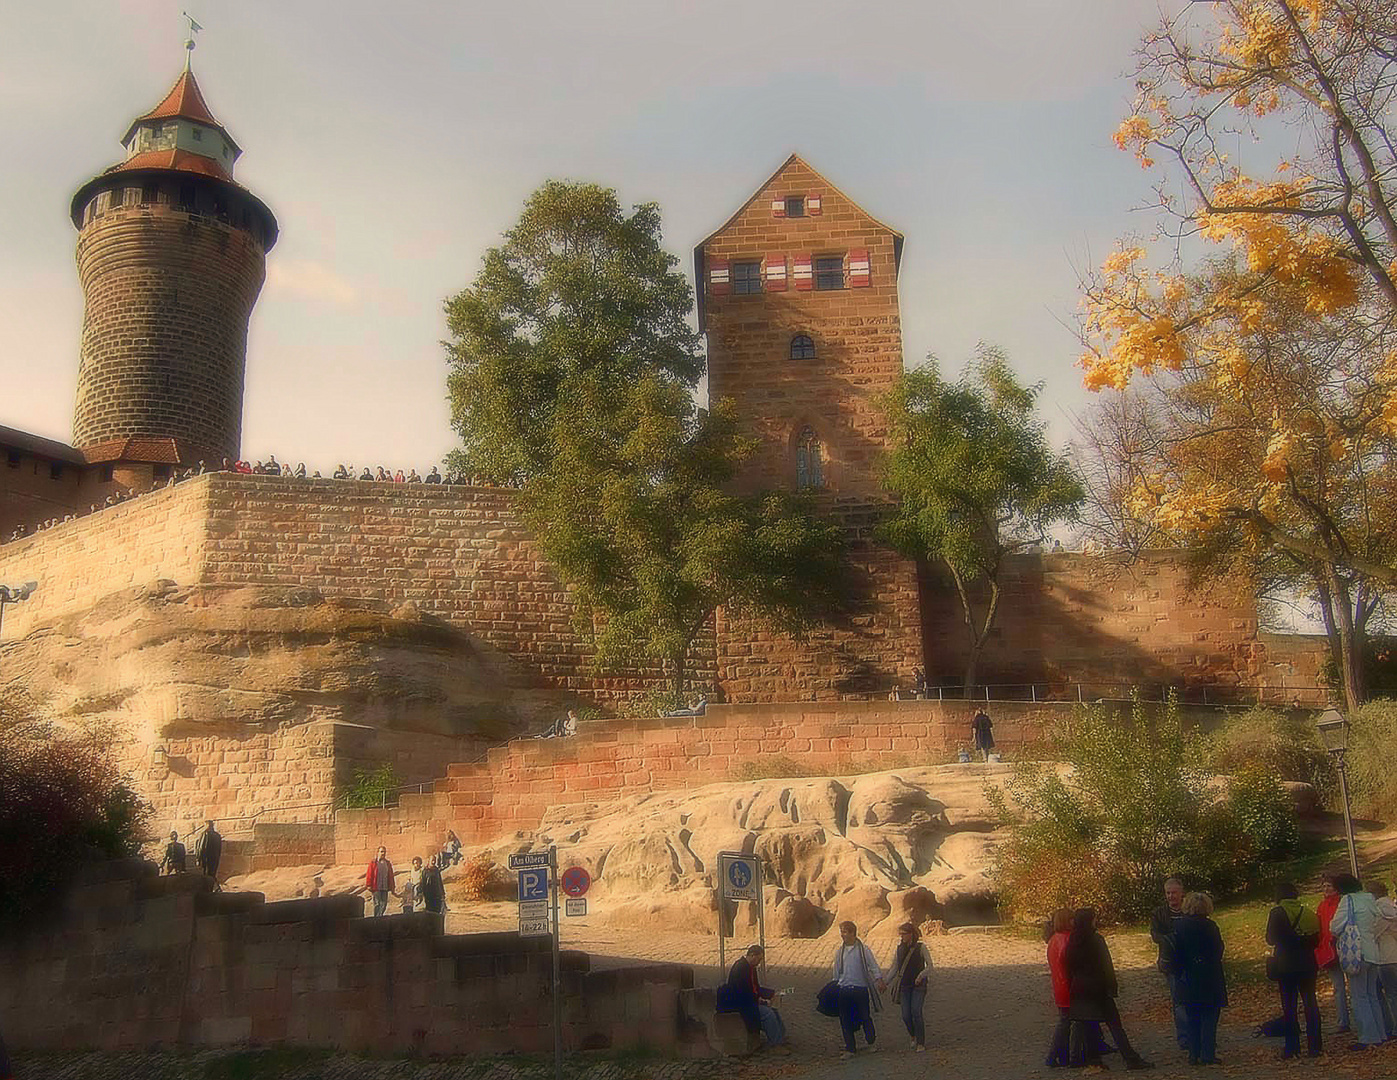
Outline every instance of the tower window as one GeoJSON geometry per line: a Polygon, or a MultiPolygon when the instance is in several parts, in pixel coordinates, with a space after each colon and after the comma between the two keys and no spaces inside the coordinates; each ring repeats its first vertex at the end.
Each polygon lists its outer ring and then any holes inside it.
{"type": "Polygon", "coordinates": [[[790,346],[790,358],[794,360],[805,360],[814,359],[816,355],[814,342],[808,335],[798,334],[791,339],[790,346]]]}
{"type": "Polygon", "coordinates": [[[113,466],[109,465],[102,465],[99,470],[99,481],[103,483],[113,482],[113,466]]]}
{"type": "Polygon", "coordinates": [[[50,463],[50,476],[51,480],[57,480],[61,478],[63,471],[63,467],[61,463],[55,463],[50,463]]]}
{"type": "Polygon", "coordinates": [[[826,256],[815,258],[814,263],[815,289],[820,290],[838,290],[844,288],[844,261],[842,256],[826,256]]]}
{"type": "Polygon", "coordinates": [[[198,127],[192,127],[192,136],[195,141],[202,141],[203,133],[202,129],[198,127]]]}
{"type": "Polygon", "coordinates": [[[187,182],[181,182],[179,189],[179,200],[178,205],[181,210],[193,212],[195,208],[195,187],[193,183],[187,182]]]}
{"type": "Polygon", "coordinates": [[[762,293],[761,266],[760,262],[737,262],[732,265],[732,292],[738,295],[762,293]]]}
{"type": "Polygon", "coordinates": [[[158,201],[159,191],[159,184],[149,183],[142,186],[141,194],[141,203],[148,205],[153,205],[158,201]]]}
{"type": "Polygon", "coordinates": [[[818,489],[824,487],[822,446],[812,428],[806,427],[800,434],[796,446],[796,485],[798,490],[818,489]]]}
{"type": "Polygon", "coordinates": [[[803,196],[792,196],[785,199],[785,213],[788,218],[796,218],[805,216],[805,200],[803,196]]]}

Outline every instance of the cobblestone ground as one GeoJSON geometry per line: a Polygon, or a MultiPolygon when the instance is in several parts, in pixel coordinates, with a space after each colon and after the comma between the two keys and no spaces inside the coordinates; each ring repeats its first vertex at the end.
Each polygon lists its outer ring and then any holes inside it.
{"type": "MultiPolygon", "coordinates": [[[[925,1076],[949,1080],[1045,1079],[1062,1073],[1044,1068],[1043,1059],[1054,1020],[1042,944],[1003,932],[953,934],[929,940],[936,967],[926,1011],[929,1051],[912,1055],[899,1018],[886,1010],[878,1019],[880,1052],[843,1060],[837,1023],[813,1012],[814,992],[827,980],[833,941],[769,941],[769,984],[795,991],[782,1008],[795,1052],[789,1058],[759,1054],[744,1062],[671,1062],[636,1059],[569,1063],[568,1076],[580,1080],[707,1080],[719,1077],[790,1077],[811,1080],[925,1076]]],[[[57,1055],[19,1061],[18,1080],[124,1080],[129,1077],[223,1080],[447,1080],[543,1080],[551,1075],[551,1062],[510,1060],[433,1062],[381,1061],[275,1052],[231,1060],[213,1055],[57,1055]]],[[[1252,1027],[1272,1011],[1272,997],[1265,990],[1237,993],[1237,1006],[1225,1013],[1218,1046],[1225,1076],[1248,1080],[1288,1076],[1397,1078],[1397,1043],[1363,1055],[1344,1052],[1350,1038],[1325,1031],[1332,1053],[1316,1062],[1278,1063],[1276,1043],[1251,1038],[1252,1027]]],[[[1148,940],[1135,935],[1112,942],[1122,983],[1121,1007],[1132,1042],[1158,1066],[1152,1077],[1193,1077],[1175,1046],[1148,940]]],[[[565,922],[564,947],[586,949],[600,968],[636,961],[668,961],[695,965],[700,986],[719,979],[716,937],[681,933],[635,933],[576,918],[565,922]]],[[[470,932],[507,927],[514,917],[511,905],[491,905],[447,917],[450,932],[470,932]]],[[[892,952],[891,933],[873,936],[869,942],[882,963],[892,952]]],[[[1107,1058],[1120,1071],[1119,1057],[1107,1058]]]]}

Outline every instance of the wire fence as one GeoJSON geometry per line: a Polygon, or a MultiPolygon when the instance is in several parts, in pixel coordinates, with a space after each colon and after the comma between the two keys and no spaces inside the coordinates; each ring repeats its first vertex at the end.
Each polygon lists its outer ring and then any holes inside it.
{"type": "Polygon", "coordinates": [[[1325,707],[1334,697],[1329,687],[1230,684],[1184,685],[1161,683],[1142,684],[1122,682],[1111,683],[1035,682],[966,685],[952,684],[932,686],[920,691],[898,689],[888,693],[868,693],[846,696],[866,700],[909,700],[1056,703],[1118,701],[1166,702],[1172,699],[1181,704],[1234,707],[1267,706],[1308,709],[1325,707]]]}

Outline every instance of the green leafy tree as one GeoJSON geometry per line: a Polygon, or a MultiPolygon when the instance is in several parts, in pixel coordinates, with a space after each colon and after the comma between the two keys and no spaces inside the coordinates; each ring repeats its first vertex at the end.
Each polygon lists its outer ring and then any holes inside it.
{"type": "Polygon", "coordinates": [[[1005,906],[1023,917],[1039,916],[1056,907],[1096,906],[1109,920],[1142,917],[1156,904],[1161,880],[1178,874],[1192,886],[1226,896],[1257,881],[1270,863],[1292,856],[1299,842],[1292,802],[1273,774],[1263,767],[1244,767],[1230,779],[1219,783],[1208,768],[1209,740],[1184,726],[1175,702],[1153,713],[1137,700],[1128,719],[1103,705],[1081,706],[1050,734],[1050,761],[1020,763],[1008,783],[987,793],[1009,829],[1009,838],[996,855],[995,872],[1005,906]]]}
{"type": "Polygon", "coordinates": [[[786,631],[799,632],[840,609],[842,532],[814,517],[807,502],[784,493],[737,495],[731,482],[755,443],[742,434],[726,401],[700,411],[693,395],[704,364],[690,322],[693,294],[675,259],[661,248],[659,209],[648,203],[626,216],[610,189],[551,181],[533,195],[502,246],[488,252],[475,284],[447,303],[453,420],[464,441],[457,465],[485,477],[521,485],[521,504],[546,556],[572,591],[580,627],[596,645],[598,664],[615,667],[646,657],[662,662],[673,696],[683,694],[694,644],[717,607],[756,615],[786,631]]]}
{"type": "Polygon", "coordinates": [[[1066,457],[1051,450],[1034,409],[1043,384],[1024,386],[1017,381],[1002,351],[982,344],[962,378],[954,383],[944,380],[934,364],[906,372],[887,400],[892,444],[885,461],[885,485],[899,500],[896,511],[879,526],[880,537],[909,557],[946,566],[958,593],[972,644],[965,674],[966,688],[974,684],[979,658],[999,611],[1001,573],[1007,556],[1044,541],[1052,524],[1074,520],[1086,496],[1081,481],[1066,457]]]}

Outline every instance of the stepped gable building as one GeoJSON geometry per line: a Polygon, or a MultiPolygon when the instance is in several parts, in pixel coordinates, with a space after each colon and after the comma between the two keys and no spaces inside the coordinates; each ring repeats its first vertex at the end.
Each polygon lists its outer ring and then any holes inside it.
{"type": "Polygon", "coordinates": [[[732,400],[744,425],[759,437],[759,446],[738,482],[749,490],[787,488],[811,492],[821,510],[846,525],[861,607],[848,626],[797,643],[762,628],[720,617],[717,637],[720,680],[729,694],[752,700],[805,699],[884,691],[896,685],[909,686],[923,660],[916,565],[872,540],[872,527],[889,502],[878,475],[878,458],[888,441],[879,397],[892,388],[903,368],[897,277],[903,248],[903,235],[869,215],[795,154],[721,227],[694,250],[700,327],[707,335],[710,398],[732,400]]]}
{"type": "Polygon", "coordinates": [[[70,216],[78,231],[77,264],[85,300],[72,447],[0,427],[7,468],[0,482],[0,536],[99,502],[116,490],[144,488],[178,467],[239,456],[248,321],[265,276],[265,255],[277,239],[277,219],[260,199],[232,179],[240,148],[209,108],[188,65],[163,100],[130,123],[122,140],[125,158],[82,185],[71,199],[70,216]]]}

